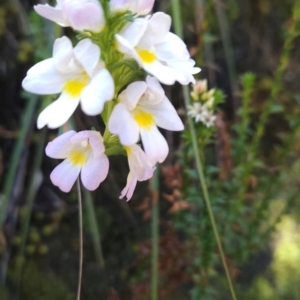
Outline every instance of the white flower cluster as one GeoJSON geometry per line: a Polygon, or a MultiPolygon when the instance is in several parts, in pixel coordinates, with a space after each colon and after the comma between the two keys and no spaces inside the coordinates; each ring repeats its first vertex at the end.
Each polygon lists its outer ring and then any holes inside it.
{"type": "Polygon", "coordinates": [[[188,114],[195,118],[195,122],[201,122],[208,128],[214,125],[216,118],[213,111],[215,99],[214,95],[215,93],[215,89],[210,89],[212,90],[207,91],[207,79],[197,81],[193,87],[193,91],[191,92],[191,96],[194,101],[194,103],[187,108],[189,109],[188,114]]]}
{"type": "Polygon", "coordinates": [[[22,84],[24,89],[30,92],[42,95],[56,94],[61,93],[59,97],[41,112],[37,121],[37,128],[47,126],[52,129],[58,128],[66,123],[79,105],[84,113],[91,116],[101,114],[107,127],[103,136],[97,131],[66,132],[49,143],[46,148],[46,154],[51,157],[65,160],[50,174],[51,182],[65,192],[69,192],[80,173],[83,185],[90,190],[95,190],[108,174],[109,161],[106,155],[127,154],[130,169],[126,186],[121,193],[120,198],[126,197],[130,199],[138,181],[148,180],[153,174],[156,163],[164,161],[169,151],[167,143],[157,127],[175,131],[183,130],[183,125],[174,108],[166,96],[159,82],[170,85],[177,81],[184,85],[195,82],[193,75],[201,70],[194,65],[184,42],[170,31],[171,17],[161,12],[149,16],[155,0],[80,0],[57,0],[57,4],[54,8],[47,4],[34,6],[35,11],[42,16],[62,26],[69,26],[78,31],[80,40],[74,48],[68,37],[58,38],[54,43],[52,57],[36,64],[28,72],[22,84]],[[143,81],[142,69],[148,73],[143,81]],[[143,146],[138,145],[140,138],[143,146]]]}

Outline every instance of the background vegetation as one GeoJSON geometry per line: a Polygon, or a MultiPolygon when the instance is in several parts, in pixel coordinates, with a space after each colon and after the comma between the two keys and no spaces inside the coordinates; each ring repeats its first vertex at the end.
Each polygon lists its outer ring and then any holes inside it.
{"type": "MultiPolygon", "coordinates": [[[[218,107],[216,126],[210,129],[199,123],[194,124],[211,204],[238,299],[300,299],[299,177],[300,75],[300,6],[298,0],[186,0],[181,2],[181,15],[185,40],[193,57],[202,70],[198,78],[208,78],[209,88],[217,88],[219,95],[226,95],[218,107]]],[[[127,177],[126,158],[120,157],[110,160],[111,170],[107,179],[95,193],[84,192],[84,263],[82,299],[139,300],[231,299],[229,290],[199,182],[192,145],[191,132],[187,124],[183,134],[165,133],[170,147],[169,157],[157,174],[157,182],[140,183],[130,203],[119,201],[118,197],[127,177]],[[159,197],[155,196],[152,188],[159,189],[159,197]],[[155,299],[157,282],[159,295],[155,299]]],[[[0,233],[0,299],[61,300],[75,299],[78,269],[78,213],[76,188],[69,194],[63,194],[50,183],[49,174],[57,163],[44,155],[45,144],[56,136],[58,132],[45,129],[37,131],[35,125],[37,115],[54,97],[38,97],[22,91],[21,82],[29,68],[36,62],[51,56],[53,41],[62,34],[75,38],[70,30],[62,29],[38,16],[32,8],[36,1],[2,0],[0,4],[0,169],[1,191],[0,223],[4,225],[0,233]]],[[[97,117],[88,117],[77,110],[72,123],[78,130],[93,127],[101,131],[104,126],[97,117]]],[[[166,88],[166,93],[186,121],[182,89],[180,85],[166,88]]],[[[172,1],[156,1],[155,9],[172,14],[172,1]]]]}

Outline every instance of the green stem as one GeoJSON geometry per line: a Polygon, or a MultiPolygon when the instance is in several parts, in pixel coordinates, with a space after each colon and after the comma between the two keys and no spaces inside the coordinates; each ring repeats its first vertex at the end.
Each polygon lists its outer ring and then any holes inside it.
{"type": "Polygon", "coordinates": [[[37,101],[37,97],[32,96],[30,100],[28,98],[24,116],[22,120],[20,133],[17,140],[10,160],[10,164],[7,175],[5,179],[3,190],[3,198],[1,202],[0,213],[0,226],[1,228],[5,220],[7,207],[11,194],[13,187],[16,174],[19,163],[22,156],[22,152],[24,144],[31,122],[33,116],[37,101]]]}
{"type": "MultiPolygon", "coordinates": [[[[232,299],[236,300],[236,298],[233,286],[229,272],[224,253],[215,220],[212,210],[211,206],[208,192],[205,179],[201,160],[197,141],[197,137],[192,118],[188,115],[187,115],[189,127],[191,133],[193,149],[195,155],[196,165],[201,185],[206,206],[208,211],[209,217],[214,234],[218,247],[226,274],[227,279],[231,294],[232,299]]],[[[172,0],[172,8],[174,21],[175,33],[181,37],[183,36],[182,25],[180,13],[180,4],[179,0],[172,0]]],[[[185,104],[187,110],[189,103],[189,90],[187,86],[184,86],[183,88],[185,104]]]]}
{"type": "Polygon", "coordinates": [[[158,269],[159,247],[159,210],[158,206],[159,192],[159,183],[158,181],[159,171],[157,168],[152,178],[150,184],[152,195],[152,260],[151,283],[151,300],[158,300],[158,269]]]}
{"type": "Polygon", "coordinates": [[[238,89],[236,82],[236,73],[234,59],[234,53],[231,40],[230,28],[228,22],[226,15],[223,8],[223,4],[224,3],[219,0],[214,0],[215,10],[216,12],[220,30],[225,54],[225,57],[228,69],[230,85],[231,89],[232,97],[234,101],[233,103],[236,109],[237,104],[236,97],[239,92],[238,89]]]}
{"type": "Polygon", "coordinates": [[[93,241],[94,246],[94,250],[96,257],[98,263],[101,269],[104,269],[105,263],[103,256],[103,252],[102,251],[100,234],[99,232],[97,219],[95,213],[95,209],[91,193],[85,189],[84,190],[84,196],[86,209],[88,217],[88,220],[93,241]]]}

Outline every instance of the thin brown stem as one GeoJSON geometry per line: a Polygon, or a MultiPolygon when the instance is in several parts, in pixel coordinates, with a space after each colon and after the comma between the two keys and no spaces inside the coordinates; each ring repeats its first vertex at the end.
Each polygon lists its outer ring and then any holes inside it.
{"type": "Polygon", "coordinates": [[[78,178],[77,180],[77,186],[78,198],[79,218],[79,268],[78,283],[77,296],[77,300],[80,300],[81,291],[82,277],[83,256],[83,227],[82,208],[82,198],[81,193],[80,182],[78,178]]]}

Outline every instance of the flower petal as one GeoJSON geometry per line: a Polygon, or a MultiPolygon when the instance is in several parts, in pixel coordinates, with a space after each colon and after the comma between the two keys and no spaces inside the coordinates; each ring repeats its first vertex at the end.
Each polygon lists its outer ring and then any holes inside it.
{"type": "Polygon", "coordinates": [[[145,151],[150,163],[154,165],[158,162],[162,163],[164,161],[168,154],[169,150],[168,145],[165,139],[156,126],[154,126],[149,130],[148,128],[147,130],[143,129],[140,130],[141,138],[145,151]]]}
{"type": "Polygon", "coordinates": [[[133,110],[136,106],[142,96],[145,92],[147,88],[147,84],[146,83],[141,81],[130,83],[124,92],[120,94],[119,98],[120,102],[124,103],[126,106],[128,110],[133,110]]]}
{"type": "Polygon", "coordinates": [[[131,115],[128,111],[126,107],[123,103],[118,103],[114,108],[110,117],[108,124],[108,128],[111,133],[116,134],[119,136],[120,142],[124,145],[132,145],[134,144],[138,141],[139,137],[139,128],[137,124],[131,115]]]}
{"type": "Polygon", "coordinates": [[[110,4],[110,10],[113,12],[118,13],[125,12],[129,7],[129,1],[127,0],[110,0],[109,6],[110,4]]]}
{"type": "Polygon", "coordinates": [[[145,64],[144,62],[143,66],[144,70],[156,77],[161,83],[168,85],[172,85],[177,81],[184,81],[185,77],[179,72],[169,67],[164,65],[160,62],[157,60],[153,62],[148,64],[145,64]]]}
{"type": "Polygon", "coordinates": [[[129,201],[132,197],[134,191],[137,183],[137,178],[130,173],[132,172],[129,172],[127,179],[127,183],[124,189],[123,189],[119,198],[120,199],[124,198],[126,195],[127,200],[125,201],[129,201]]]}
{"type": "Polygon", "coordinates": [[[168,61],[176,61],[180,60],[181,61],[185,61],[189,59],[190,57],[189,53],[185,44],[178,36],[170,32],[168,32],[165,37],[161,43],[155,45],[155,51],[159,60],[168,61]]]}
{"type": "Polygon", "coordinates": [[[140,105],[156,105],[162,101],[164,99],[165,95],[164,89],[162,87],[157,79],[157,78],[151,76],[147,76],[146,80],[147,84],[147,90],[144,96],[144,97],[141,98],[139,102],[140,105]]]}
{"type": "Polygon", "coordinates": [[[115,34],[116,41],[117,39],[118,49],[119,51],[130,56],[136,60],[139,64],[139,65],[143,66],[141,65],[143,64],[138,54],[134,48],[135,47],[131,45],[129,41],[128,41],[123,37],[122,36],[117,34],[116,36],[115,34]]]}
{"type": "Polygon", "coordinates": [[[65,159],[73,148],[72,142],[71,144],[70,140],[76,133],[75,131],[71,130],[59,136],[52,141],[47,144],[45,151],[47,156],[52,157],[50,158],[65,159]]]}
{"type": "Polygon", "coordinates": [[[109,162],[107,156],[103,154],[102,156],[96,159],[92,157],[89,158],[86,163],[82,168],[81,175],[81,179],[84,186],[86,188],[91,191],[95,190],[100,184],[103,180],[104,181],[107,176],[109,168],[109,162]]]}
{"type": "Polygon", "coordinates": [[[171,26],[171,17],[168,15],[162,12],[158,12],[153,14],[149,21],[147,31],[145,35],[151,36],[152,41],[154,44],[162,42],[167,34],[170,30],[171,26]]]}
{"type": "Polygon", "coordinates": [[[92,148],[93,152],[94,158],[98,158],[105,152],[105,148],[103,143],[103,139],[100,133],[96,131],[90,131],[89,136],[89,142],[92,148]]]}
{"type": "Polygon", "coordinates": [[[80,167],[77,167],[73,165],[66,159],[55,168],[50,175],[50,178],[53,184],[58,187],[58,188],[64,192],[69,192],[77,179],[80,172],[80,167]]]}
{"type": "Polygon", "coordinates": [[[175,109],[171,103],[165,95],[163,99],[160,103],[159,103],[155,105],[141,105],[141,107],[154,116],[155,122],[157,126],[168,130],[176,131],[180,131],[184,129],[184,126],[175,109]]]}
{"type": "Polygon", "coordinates": [[[167,64],[170,67],[179,72],[184,76],[184,80],[178,80],[181,84],[186,85],[190,83],[196,84],[195,79],[192,75],[192,74],[196,74],[200,72],[201,70],[200,68],[196,67],[194,67],[195,63],[195,61],[191,59],[190,59],[186,61],[168,61],[167,64]]]}
{"type": "Polygon", "coordinates": [[[154,3],[155,0],[139,0],[137,1],[136,2],[136,7],[134,11],[135,12],[139,15],[145,15],[149,13],[152,10],[154,3]]]}
{"type": "Polygon", "coordinates": [[[92,0],[88,1],[76,0],[68,2],[64,5],[64,9],[67,14],[68,20],[73,29],[78,30],[88,30],[94,32],[100,32],[103,28],[105,24],[104,13],[102,7],[98,1],[94,1],[92,0]]]}
{"type": "Polygon", "coordinates": [[[54,22],[64,27],[70,26],[61,9],[52,7],[47,4],[43,5],[41,4],[39,4],[34,6],[35,11],[40,15],[45,18],[54,22]]]}
{"type": "Polygon", "coordinates": [[[80,99],[78,98],[72,98],[65,93],[62,93],[59,98],[48,106],[42,111],[38,117],[37,122],[37,127],[40,129],[46,125],[48,125],[48,128],[54,129],[59,127],[66,123],[69,119],[76,109],[79,103],[80,99]]]}
{"type": "Polygon", "coordinates": [[[83,67],[89,76],[92,77],[94,69],[95,69],[98,63],[100,56],[100,48],[89,39],[84,39],[79,42],[74,49],[74,54],[76,58],[80,63],[83,67]]]}
{"type": "Polygon", "coordinates": [[[81,131],[77,133],[73,136],[72,137],[70,140],[70,141],[73,145],[75,144],[79,144],[84,141],[88,139],[89,137],[89,135],[90,131],[88,130],[83,130],[85,131],[81,131]]]}
{"type": "Polygon", "coordinates": [[[54,43],[53,50],[53,61],[55,65],[55,68],[61,72],[66,72],[66,68],[68,71],[70,63],[70,62],[73,56],[73,47],[71,42],[70,39],[65,36],[62,37],[57,39],[56,39],[54,43]]]}
{"type": "Polygon", "coordinates": [[[61,92],[66,81],[68,81],[72,76],[61,74],[55,69],[54,60],[51,58],[38,63],[28,70],[27,75],[23,81],[22,85],[25,90],[35,94],[46,95],[59,93],[61,92]]]}
{"type": "Polygon", "coordinates": [[[83,112],[88,115],[93,116],[98,114],[102,112],[105,102],[113,99],[114,93],[114,82],[112,77],[110,73],[105,69],[101,69],[98,73],[92,80],[89,85],[85,87],[81,94],[81,105],[83,112]]]}
{"type": "Polygon", "coordinates": [[[146,18],[135,18],[133,22],[125,26],[118,35],[124,38],[131,46],[135,47],[145,32],[147,27],[148,21],[146,18]]]}
{"type": "Polygon", "coordinates": [[[131,149],[129,150],[131,151],[127,152],[130,171],[131,173],[135,175],[138,181],[143,181],[147,180],[153,176],[153,173],[155,169],[150,163],[147,156],[140,146],[139,146],[135,144],[127,147],[131,149]]]}

